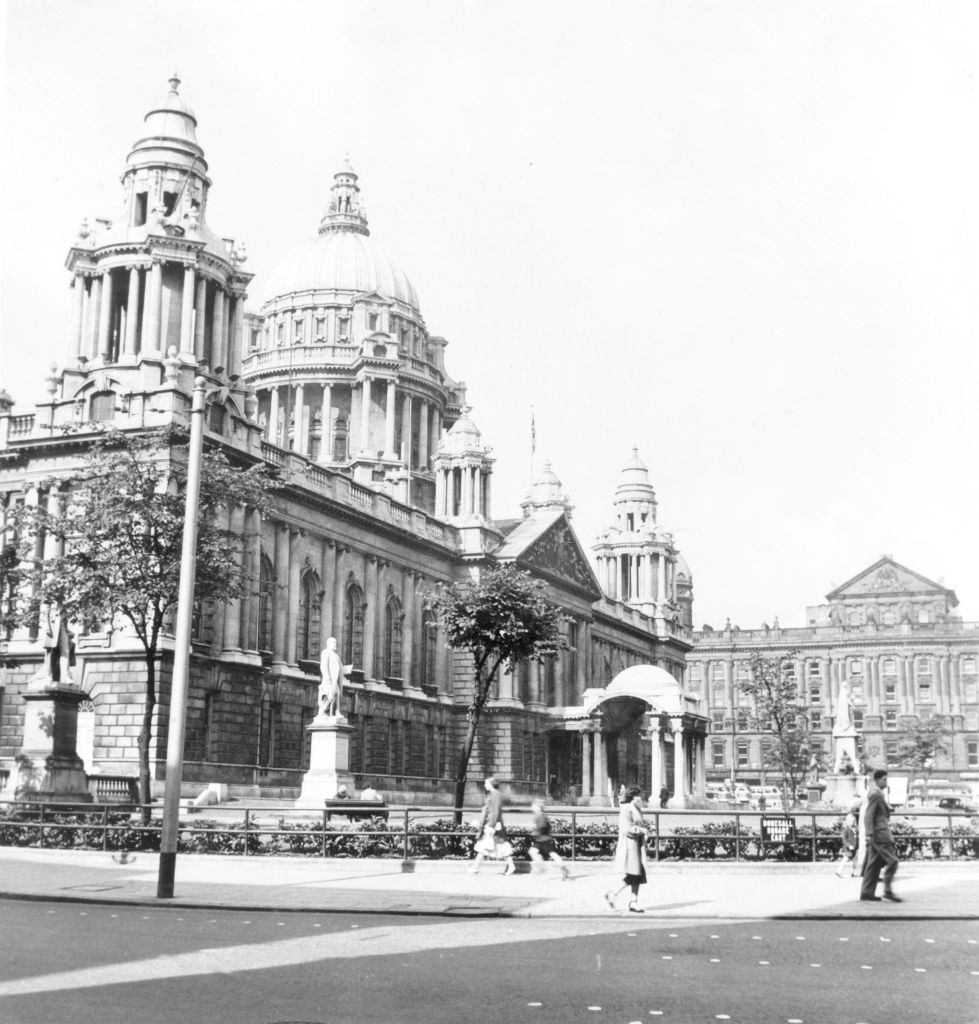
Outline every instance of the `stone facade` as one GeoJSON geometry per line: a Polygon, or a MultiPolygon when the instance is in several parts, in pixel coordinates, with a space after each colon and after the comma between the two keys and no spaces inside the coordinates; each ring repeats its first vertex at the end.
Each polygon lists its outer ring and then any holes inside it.
{"type": "MultiPolygon", "coordinates": [[[[657,666],[679,681],[691,641],[685,604],[692,600],[691,581],[670,538],[649,524],[629,549],[662,567],[652,600],[605,590],[573,530],[570,506],[549,466],[535,483],[518,519],[494,520],[491,483],[496,464],[465,404],[465,386],[446,373],[444,339],[429,333],[408,276],[371,239],[356,175],[348,165],[337,174],[317,237],[287,256],[269,283],[260,312],[246,312],[245,245],[215,234],[207,224],[208,166],[196,136],[197,121],[174,80],[127,159],[120,214],[83,225],[67,259],[75,301],[67,335],[68,364],[45,377],[46,396],[32,413],[14,413],[10,398],[0,394],[0,508],[6,517],[19,502],[45,502],[54,510],[64,496],[55,482],[83,461],[87,445],[108,425],[133,432],[188,420],[194,378],[203,374],[210,389],[204,439],[242,466],[265,462],[283,481],[269,516],[232,510],[227,526],[243,540],[232,552],[254,583],[247,599],[195,609],[183,779],[191,794],[207,782],[227,783],[243,795],[295,796],[309,761],[309,724],[316,713],[319,650],[336,635],[343,663],[353,666],[341,707],[350,724],[350,766],[357,786],[369,779],[391,800],[448,802],[472,684],[469,656],[448,650],[426,599],[436,585],[471,578],[488,559],[522,566],[546,582],[551,599],[567,612],[573,650],[544,666],[524,665],[498,680],[469,767],[475,796],[483,774],[498,774],[516,795],[573,793],[602,803],[615,783],[643,776],[639,747],[626,743],[599,773],[584,773],[570,737],[602,726],[585,708],[585,697],[631,665],[657,666]]],[[[89,634],[76,627],[75,680],[89,696],[80,716],[79,751],[90,773],[135,775],[145,676],[139,644],[124,628],[89,634]]],[[[2,640],[5,669],[0,692],[0,770],[10,770],[23,742],[23,689],[42,658],[37,626],[26,623],[2,640]]],[[[173,638],[166,636],[160,661],[151,755],[155,787],[163,788],[173,638]]],[[[645,467],[634,454],[622,478],[651,492],[645,467]]]]}
{"type": "Polygon", "coordinates": [[[695,648],[687,657],[686,684],[689,691],[700,695],[711,722],[709,775],[755,782],[761,780],[763,735],[739,727],[736,709],[739,705],[738,681],[747,677],[749,658],[754,652],[769,658],[794,652],[794,672],[808,710],[810,730],[822,743],[828,763],[832,758],[832,733],[841,681],[849,679],[854,691],[854,718],[870,762],[894,769],[898,742],[906,723],[916,716],[940,715],[950,733],[950,754],[938,759],[932,770],[935,775],[972,781],[979,778],[979,624],[964,622],[954,614],[958,601],[954,592],[885,556],[825,597],[827,603],[807,608],[808,625],[786,629],[776,622],[758,629],[742,629],[727,623],[723,629],[697,631],[695,648]]]}

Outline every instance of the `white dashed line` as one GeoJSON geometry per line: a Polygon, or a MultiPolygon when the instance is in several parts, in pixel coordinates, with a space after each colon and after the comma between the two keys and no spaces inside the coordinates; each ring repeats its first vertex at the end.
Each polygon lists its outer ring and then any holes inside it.
{"type": "Polygon", "coordinates": [[[321,928],[322,926],[321,924],[317,923],[313,925],[316,928],[321,928]]]}
{"type": "Polygon", "coordinates": [[[761,940],[762,937],[757,935],[755,935],[751,937],[754,940],[761,940]]]}
{"type": "Polygon", "coordinates": [[[850,940],[846,937],[840,937],[838,941],[843,942],[847,942],[850,940]]]}
{"type": "Polygon", "coordinates": [[[79,912],[80,914],[80,916],[87,916],[87,912],[79,912]]]}
{"type": "Polygon", "coordinates": [[[972,975],[979,975],[979,971],[974,970],[969,972],[972,975]]]}
{"type": "Polygon", "coordinates": [[[916,973],[926,973],[926,969],[924,968],[920,968],[920,967],[914,969],[916,973]]]}
{"type": "Polygon", "coordinates": [[[934,944],[936,940],[935,940],[931,938],[927,938],[923,941],[930,944],[934,944]]]}
{"type": "Polygon", "coordinates": [[[865,970],[869,970],[868,971],[873,969],[872,966],[868,965],[861,965],[861,969],[865,970]]]}
{"type": "Polygon", "coordinates": [[[527,1005],[529,1007],[541,1007],[543,1003],[539,1002],[528,1002],[527,1005]]]}
{"type": "Polygon", "coordinates": [[[709,936],[710,938],[715,939],[719,938],[719,935],[713,934],[709,936]]]}
{"type": "Polygon", "coordinates": [[[805,941],[805,936],[796,936],[796,940],[799,941],[805,941]]]}
{"type": "Polygon", "coordinates": [[[822,964],[816,963],[812,963],[811,962],[810,967],[815,968],[820,968],[822,964]]]}
{"type": "Polygon", "coordinates": [[[721,959],[717,958],[711,958],[709,962],[714,963],[719,963],[721,959]]]}
{"type": "Polygon", "coordinates": [[[672,956],[666,955],[665,955],[661,957],[664,960],[673,960],[672,956]]]}
{"type": "Polygon", "coordinates": [[[802,1019],[795,1018],[791,1018],[787,1020],[787,1024],[803,1024],[802,1019]]]}
{"type": "Polygon", "coordinates": [[[762,960],[757,962],[760,965],[767,966],[771,964],[769,963],[771,962],[762,960]]]}
{"type": "Polygon", "coordinates": [[[885,937],[881,936],[880,939],[881,942],[889,943],[891,941],[890,938],[885,937]]]}
{"type": "Polygon", "coordinates": [[[598,1012],[596,1011],[601,1011],[602,1007],[597,1005],[593,1005],[587,1007],[588,1010],[598,1012]]]}
{"type": "Polygon", "coordinates": [[[717,1014],[715,1019],[724,1020],[729,1020],[731,1019],[729,1015],[723,1014],[717,1014]]]}
{"type": "Polygon", "coordinates": [[[678,937],[677,933],[669,933],[669,937],[674,938],[678,937]]]}
{"type": "Polygon", "coordinates": [[[970,944],[977,944],[978,941],[979,943],[979,940],[973,939],[969,939],[968,942],[970,944]]]}
{"type": "Polygon", "coordinates": [[[282,927],[284,926],[284,922],[277,922],[277,926],[282,927]]]}
{"type": "Polygon", "coordinates": [[[663,1011],[655,1010],[651,1010],[648,1014],[655,1016],[659,1016],[663,1015],[663,1011]]]}

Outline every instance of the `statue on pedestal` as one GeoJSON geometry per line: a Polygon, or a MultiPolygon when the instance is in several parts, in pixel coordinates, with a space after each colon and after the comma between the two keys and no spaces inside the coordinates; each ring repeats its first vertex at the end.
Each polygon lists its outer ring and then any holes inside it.
{"type": "Polygon", "coordinates": [[[322,678],[318,693],[319,709],[317,717],[342,717],[340,705],[346,673],[353,666],[344,666],[337,652],[337,640],[330,636],[321,654],[320,666],[322,678]]]}
{"type": "Polygon", "coordinates": [[[840,686],[836,721],[834,725],[833,734],[835,736],[852,733],[854,729],[852,690],[848,679],[844,679],[840,686]]]}
{"type": "Polygon", "coordinates": [[[49,604],[42,619],[43,633],[41,640],[45,658],[43,670],[36,678],[72,685],[70,670],[73,651],[72,641],[65,618],[60,608],[49,604]]]}

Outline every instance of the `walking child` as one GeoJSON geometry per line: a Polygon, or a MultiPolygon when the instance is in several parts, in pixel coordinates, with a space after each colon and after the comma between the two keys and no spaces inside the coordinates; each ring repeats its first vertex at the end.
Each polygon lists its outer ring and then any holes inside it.
{"type": "Polygon", "coordinates": [[[861,802],[861,798],[855,798],[851,804],[843,822],[841,833],[841,859],[835,873],[840,878],[844,877],[843,871],[849,866],[849,877],[853,878],[856,873],[856,857],[859,845],[858,834],[858,818],[861,802]]]}
{"type": "Polygon", "coordinates": [[[531,805],[533,816],[533,829],[531,845],[529,851],[530,856],[535,865],[543,869],[544,861],[549,860],[555,863],[560,869],[562,880],[567,880],[569,876],[569,871],[556,851],[554,841],[551,835],[551,824],[545,812],[544,802],[540,799],[534,799],[531,805]]]}

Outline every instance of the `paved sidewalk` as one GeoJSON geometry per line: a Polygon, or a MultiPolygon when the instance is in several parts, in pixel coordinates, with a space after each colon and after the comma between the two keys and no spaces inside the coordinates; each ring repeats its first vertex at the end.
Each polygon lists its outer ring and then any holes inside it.
{"type": "MultiPolygon", "coordinates": [[[[34,899],[254,910],[382,913],[466,916],[551,917],[595,917],[626,912],[625,893],[619,900],[620,911],[610,911],[602,896],[620,883],[610,863],[570,865],[573,878],[563,883],[556,873],[527,874],[526,865],[514,877],[502,877],[502,864],[485,864],[479,875],[468,873],[466,861],[355,860],[179,854],[174,900],[156,899],[158,856],[141,852],[122,865],[109,853],[0,847],[0,898],[34,899]]],[[[940,919],[979,920],[979,862],[902,863],[895,888],[905,901],[899,904],[859,902],[857,880],[835,878],[833,864],[659,862],[650,866],[649,881],[640,894],[647,918],[702,919],[940,919]]]]}

